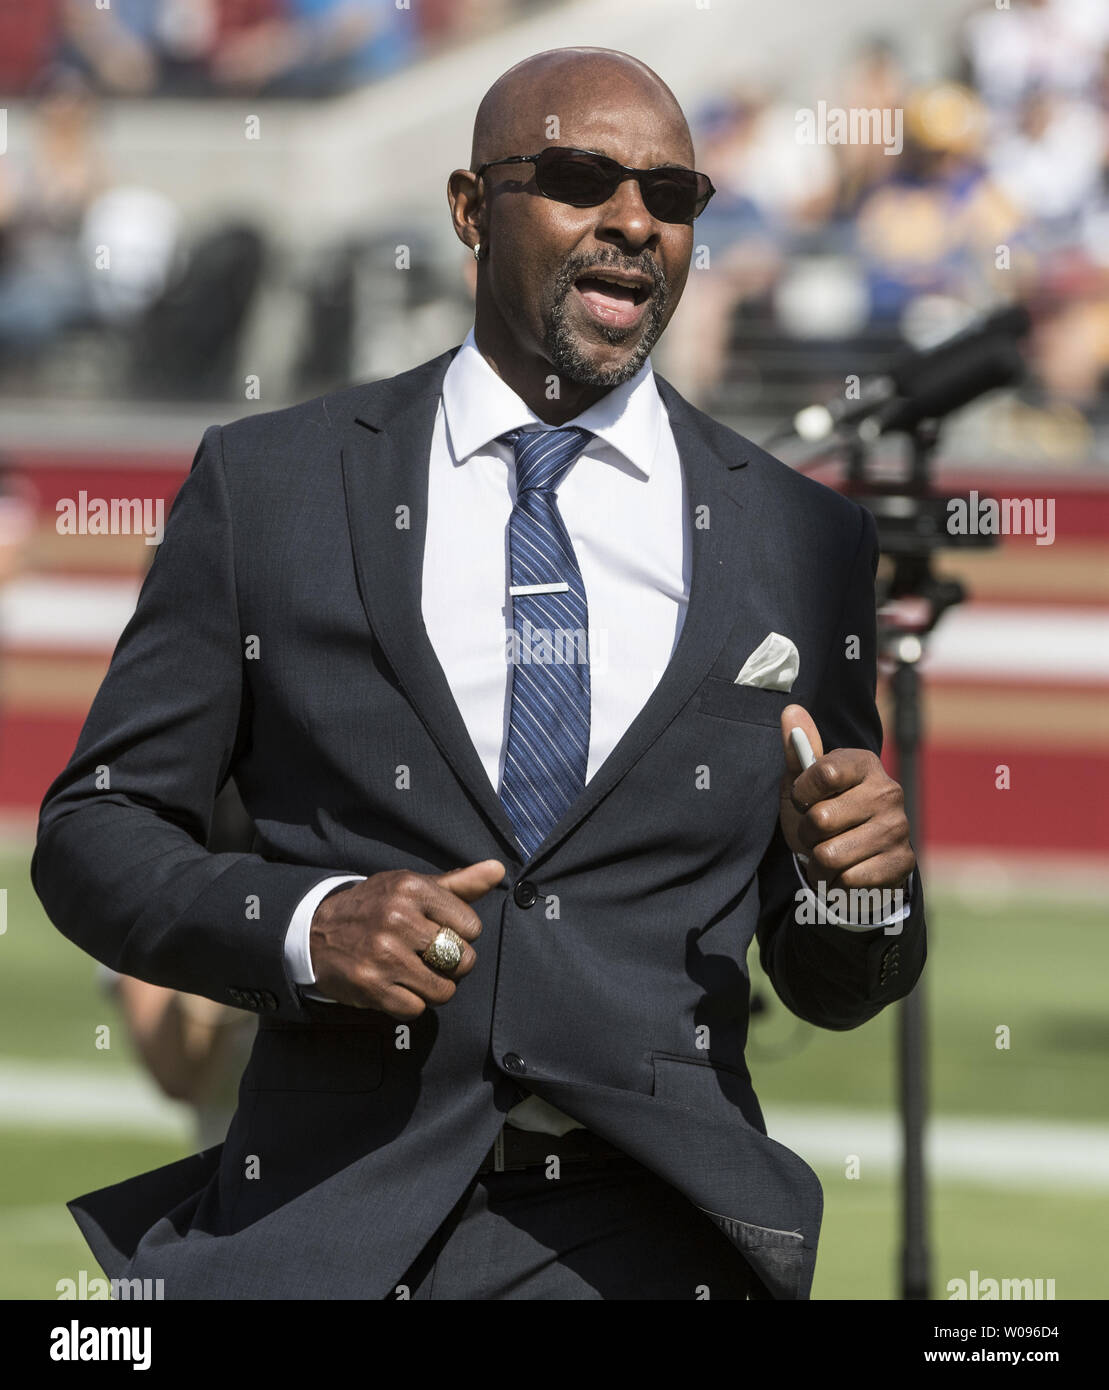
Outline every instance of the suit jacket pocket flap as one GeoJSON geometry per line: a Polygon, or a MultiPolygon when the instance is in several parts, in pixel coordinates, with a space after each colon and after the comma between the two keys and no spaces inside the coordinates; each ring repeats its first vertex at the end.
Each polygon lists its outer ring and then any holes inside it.
{"type": "Polygon", "coordinates": [[[782,710],[791,702],[792,696],[787,692],[737,684],[728,680],[710,676],[701,685],[698,709],[701,713],[744,722],[779,727],[782,710]]]}

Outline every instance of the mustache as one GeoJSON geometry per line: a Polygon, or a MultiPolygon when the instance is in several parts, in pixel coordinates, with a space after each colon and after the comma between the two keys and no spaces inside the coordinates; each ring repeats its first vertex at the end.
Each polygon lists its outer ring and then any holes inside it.
{"type": "Polygon", "coordinates": [[[577,278],[587,270],[600,269],[631,274],[646,274],[652,280],[652,295],[663,300],[668,292],[669,287],[666,275],[655,261],[646,257],[639,260],[630,260],[613,255],[601,256],[574,255],[565,262],[557,278],[558,298],[569,292],[577,278]]]}

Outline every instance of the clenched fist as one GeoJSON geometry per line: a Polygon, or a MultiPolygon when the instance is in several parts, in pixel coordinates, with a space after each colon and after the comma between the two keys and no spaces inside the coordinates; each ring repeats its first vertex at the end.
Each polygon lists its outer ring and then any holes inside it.
{"type": "Polygon", "coordinates": [[[886,773],[878,756],[866,749],[837,749],[825,755],[819,733],[808,711],[795,703],[782,711],[781,728],[788,769],[781,782],[780,821],[785,838],[793,853],[809,857],[806,875],[815,891],[822,881],[826,889],[903,889],[915,865],[900,785],[886,773]],[[788,735],[799,726],[809,739],[816,760],[804,771],[788,735]]]}
{"type": "Polygon", "coordinates": [[[377,873],[324,899],[316,909],[310,929],[310,953],[318,992],[337,1002],[359,1008],[375,1009],[406,1021],[420,1016],[428,1005],[442,1006],[453,997],[459,980],[471,971],[477,959],[471,944],[481,932],[481,920],[469,905],[503,880],[506,868],[497,860],[487,860],[434,877],[401,870],[377,873]],[[419,955],[429,947],[442,927],[451,927],[463,940],[462,959],[449,977],[430,968],[419,955]]]}

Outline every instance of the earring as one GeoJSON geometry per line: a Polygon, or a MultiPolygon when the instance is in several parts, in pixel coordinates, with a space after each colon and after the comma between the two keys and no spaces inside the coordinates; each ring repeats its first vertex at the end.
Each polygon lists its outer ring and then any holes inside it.
{"type": "Polygon", "coordinates": [[[480,260],[480,241],[473,246],[473,252],[475,260],[480,260]]]}

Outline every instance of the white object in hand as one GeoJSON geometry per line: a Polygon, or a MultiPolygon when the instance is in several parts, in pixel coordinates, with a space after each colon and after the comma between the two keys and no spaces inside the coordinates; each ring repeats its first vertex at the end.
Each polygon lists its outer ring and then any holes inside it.
{"type": "Polygon", "coordinates": [[[815,758],[811,745],[804,731],[799,727],[794,727],[790,732],[790,740],[804,770],[813,765],[815,758]]]}
{"type": "MultiPolygon", "coordinates": [[[[790,730],[790,741],[802,765],[803,771],[814,764],[815,758],[811,745],[805,733],[798,725],[790,730]]],[[[799,862],[807,866],[810,861],[807,855],[797,853],[796,857],[799,862]]]]}

